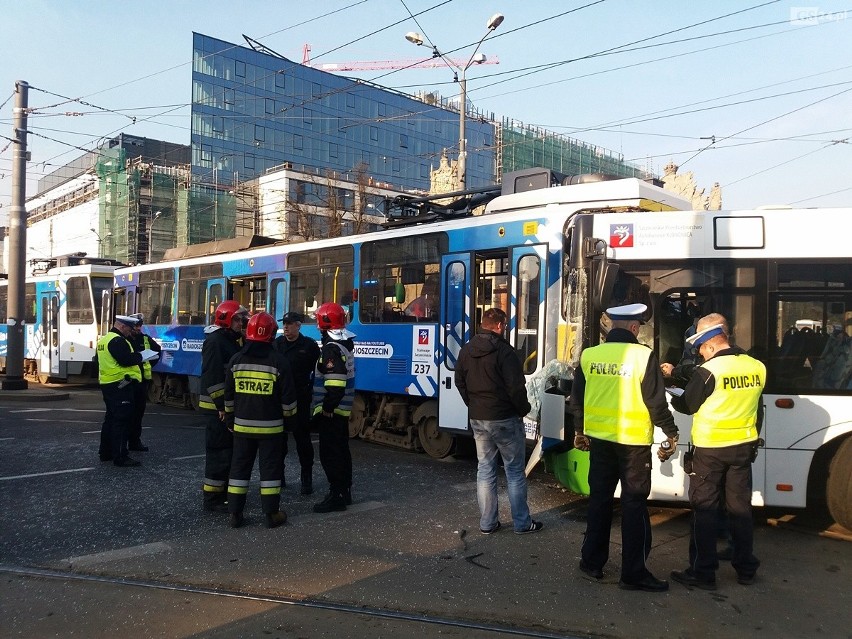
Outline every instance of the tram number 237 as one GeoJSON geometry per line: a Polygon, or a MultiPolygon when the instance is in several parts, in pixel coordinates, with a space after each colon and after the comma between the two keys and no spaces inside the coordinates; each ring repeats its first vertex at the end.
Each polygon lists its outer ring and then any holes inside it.
{"type": "Polygon", "coordinates": [[[411,375],[429,375],[431,371],[433,365],[429,363],[414,362],[412,364],[411,375]]]}

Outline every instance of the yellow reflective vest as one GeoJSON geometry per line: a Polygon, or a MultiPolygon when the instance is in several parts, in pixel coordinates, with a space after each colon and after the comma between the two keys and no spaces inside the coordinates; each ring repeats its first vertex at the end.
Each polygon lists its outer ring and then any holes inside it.
{"type": "Polygon", "coordinates": [[[757,425],[757,410],[766,379],[766,369],[763,363],[745,354],[715,356],[701,366],[713,374],[715,383],[714,390],[705,400],[693,416],[692,439],[695,446],[711,448],[725,447],[754,441],[758,438],[757,425]]]}
{"type": "MultiPolygon", "coordinates": [[[[149,381],[152,379],[152,365],[150,361],[144,361],[141,366],[142,366],[142,375],[144,380],[149,381]]],[[[143,349],[151,349],[150,338],[146,335],[142,335],[143,349]]]]}
{"type": "Polygon", "coordinates": [[[581,356],[581,367],[585,377],[584,410],[584,434],[590,437],[628,445],[646,445],[652,443],[653,427],[649,412],[642,395],[641,385],[652,351],[643,345],[623,342],[611,342],[585,349],[581,356]]]}
{"type": "MultiPolygon", "coordinates": [[[[99,374],[99,384],[107,384],[117,382],[124,380],[126,376],[133,380],[142,381],[142,373],[139,365],[125,366],[121,366],[115,359],[110,352],[108,347],[110,342],[114,339],[125,339],[123,336],[111,331],[106,334],[99,339],[97,345],[97,351],[99,374]]],[[[126,339],[130,352],[134,352],[133,345],[126,339]]]]}

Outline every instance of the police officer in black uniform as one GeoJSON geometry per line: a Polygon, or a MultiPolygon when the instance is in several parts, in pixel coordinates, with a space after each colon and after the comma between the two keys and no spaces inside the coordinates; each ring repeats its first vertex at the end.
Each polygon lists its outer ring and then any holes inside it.
{"type": "Polygon", "coordinates": [[[259,460],[261,502],[267,528],[278,527],[286,521],[286,513],[279,508],[283,474],[283,443],[286,436],[284,426],[296,413],[296,393],[289,364],[284,356],[271,347],[278,327],[274,319],[269,313],[260,312],[250,318],[246,327],[246,346],[230,360],[226,368],[224,403],[228,428],[234,435],[233,455],[228,486],[228,500],[229,522],[232,527],[239,527],[244,523],[243,511],[252,470],[256,456],[259,460]]]}
{"type": "MultiPolygon", "coordinates": [[[[283,327],[283,335],[277,337],[273,344],[274,348],[286,357],[290,365],[297,394],[297,413],[293,423],[292,431],[295,442],[301,470],[301,494],[308,495],[313,492],[312,477],[312,470],[314,459],[314,451],[310,433],[312,388],[314,373],[320,354],[320,348],[314,340],[300,333],[300,328],[304,318],[300,313],[288,312],[281,319],[283,327]]],[[[287,435],[285,431],[283,448],[285,460],[288,452],[287,435]]]]}
{"type": "Polygon", "coordinates": [[[651,548],[651,531],[647,502],[651,486],[651,447],[655,424],[668,436],[661,449],[672,455],[679,435],[667,403],[663,378],[657,358],[653,351],[638,342],[637,337],[647,307],[643,304],[631,304],[605,310],[612,323],[605,343],[585,349],[581,355],[581,366],[575,370],[570,405],[575,416],[575,448],[590,451],[589,487],[590,492],[585,539],[581,549],[580,570],[596,579],[602,578],[604,564],[608,562],[615,487],[621,482],[621,507],[622,559],[620,589],[654,592],[668,591],[668,582],[656,578],[645,565],[651,548]]]}
{"type": "Polygon", "coordinates": [[[142,443],[141,438],[142,421],[145,413],[147,403],[148,393],[152,378],[152,365],[157,362],[162,349],[159,343],[142,332],[144,317],[142,313],[135,313],[128,316],[136,319],[137,323],[132,329],[131,341],[136,352],[140,352],[144,350],[150,350],[156,353],[155,357],[140,364],[142,375],[142,382],[136,386],[136,392],[134,404],[134,417],[128,433],[128,450],[132,451],[147,452],[150,448],[142,443]]]}
{"type": "Polygon", "coordinates": [[[112,329],[99,339],[97,345],[97,354],[99,373],[99,382],[106,409],[102,426],[99,453],[101,461],[113,461],[115,466],[124,467],[140,466],[140,462],[129,457],[127,453],[127,434],[133,419],[136,389],[141,382],[142,376],[140,365],[144,360],[153,356],[153,351],[135,352],[130,341],[132,328],[136,323],[136,319],[128,316],[117,315],[112,329]]]}
{"type": "Polygon", "coordinates": [[[202,349],[201,390],[198,407],[207,413],[205,475],[203,486],[203,507],[205,511],[227,513],[226,488],[231,463],[233,439],[225,424],[224,390],[225,386],[225,366],[241,348],[241,339],[248,316],[248,311],[234,300],[226,300],[217,307],[214,314],[214,324],[205,328],[205,338],[202,349]]]}

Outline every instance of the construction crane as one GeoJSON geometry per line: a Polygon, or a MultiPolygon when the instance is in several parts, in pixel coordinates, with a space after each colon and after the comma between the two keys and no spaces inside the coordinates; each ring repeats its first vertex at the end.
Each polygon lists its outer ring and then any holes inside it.
{"type": "MultiPolygon", "coordinates": [[[[306,43],[303,47],[303,56],[302,65],[329,72],[386,70],[393,69],[409,69],[436,68],[448,66],[447,62],[439,57],[424,59],[409,59],[349,62],[312,64],[310,58],[311,46],[306,43]]],[[[449,62],[460,68],[467,64],[468,60],[448,58],[449,62]]],[[[499,59],[495,57],[491,59],[483,56],[483,60],[476,64],[499,64],[499,59]]]]}

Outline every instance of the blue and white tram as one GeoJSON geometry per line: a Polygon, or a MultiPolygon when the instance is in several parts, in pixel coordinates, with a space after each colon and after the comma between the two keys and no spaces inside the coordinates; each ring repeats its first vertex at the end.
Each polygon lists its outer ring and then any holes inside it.
{"type": "MultiPolygon", "coordinates": [[[[278,319],[289,310],[309,316],[322,303],[334,300],[349,310],[351,330],[356,333],[357,395],[350,426],[351,435],[444,457],[451,452],[456,435],[468,432],[467,413],[453,382],[454,360],[484,311],[498,305],[509,314],[509,338],[523,359],[525,372],[538,398],[547,380],[564,366],[561,356],[573,339],[563,303],[573,218],[580,212],[673,210],[687,208],[689,203],[661,188],[634,178],[548,188],[546,197],[532,192],[502,196],[491,202],[484,215],[397,227],[367,234],[285,245],[274,245],[237,252],[122,268],[116,271],[116,313],[143,312],[148,330],[160,343],[164,353],[154,368],[152,400],[173,399],[190,405],[199,394],[200,350],[212,311],[224,299],[236,299],[253,313],[264,309],[278,319]]],[[[540,403],[536,400],[528,422],[528,439],[537,439],[540,403]]],[[[577,259],[577,268],[588,270],[596,253],[592,250],[577,259]]],[[[303,327],[304,334],[320,337],[309,321],[303,327]]]]}
{"type": "MultiPolygon", "coordinates": [[[[94,361],[98,336],[108,329],[109,305],[114,284],[115,262],[73,255],[54,259],[55,266],[43,273],[27,277],[25,283],[25,332],[24,373],[43,383],[49,381],[67,381],[77,378],[97,377],[94,361]]],[[[0,367],[5,369],[7,353],[8,321],[7,315],[8,281],[2,280],[0,284],[0,367]]]]}

